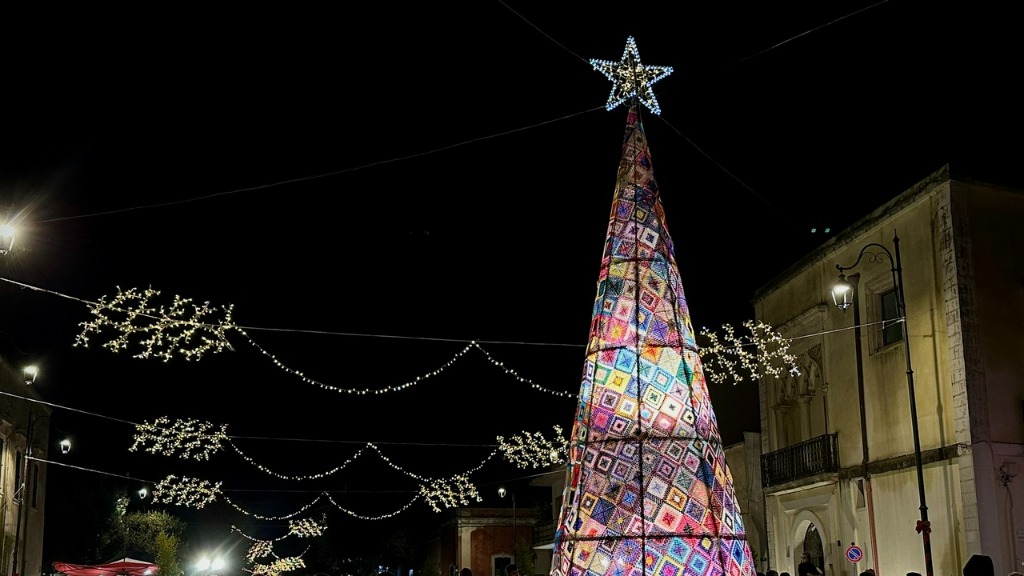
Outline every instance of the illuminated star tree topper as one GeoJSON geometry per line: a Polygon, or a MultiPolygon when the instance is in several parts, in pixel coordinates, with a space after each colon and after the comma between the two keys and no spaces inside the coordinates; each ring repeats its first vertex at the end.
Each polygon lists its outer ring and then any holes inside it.
{"type": "Polygon", "coordinates": [[[641,63],[634,38],[629,36],[621,60],[616,62],[594,59],[590,60],[591,65],[614,83],[606,104],[606,109],[611,110],[626,101],[637,98],[655,114],[660,116],[660,107],[655,97],[651,85],[674,72],[671,66],[648,66],[641,63]]]}

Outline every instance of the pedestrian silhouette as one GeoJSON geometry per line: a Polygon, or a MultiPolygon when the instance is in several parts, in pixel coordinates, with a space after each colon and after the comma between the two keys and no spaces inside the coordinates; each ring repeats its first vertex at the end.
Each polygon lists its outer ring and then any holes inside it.
{"type": "Polygon", "coordinates": [[[963,569],[963,576],[994,576],[994,566],[991,557],[984,555],[974,554],[968,560],[963,569]]]}

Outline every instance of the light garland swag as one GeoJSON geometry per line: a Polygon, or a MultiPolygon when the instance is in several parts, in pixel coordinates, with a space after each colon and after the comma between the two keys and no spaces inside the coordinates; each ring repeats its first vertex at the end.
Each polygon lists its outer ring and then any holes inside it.
{"type": "MultiPolygon", "coordinates": [[[[122,291],[119,286],[117,295],[108,302],[105,295],[96,302],[85,302],[94,316],[93,321],[80,323],[83,329],[76,339],[75,346],[89,347],[90,334],[98,334],[110,327],[117,335],[101,345],[114,353],[127,349],[134,335],[147,335],[139,343],[143,350],[133,356],[139,358],[157,357],[166,362],[179,353],[188,360],[198,360],[205,354],[233,350],[225,334],[230,330],[236,331],[280,369],[310,384],[335,392],[356,395],[383,394],[403,391],[445,371],[472,349],[480,351],[489,362],[517,380],[536,390],[560,397],[576,398],[578,393],[550,389],[522,376],[495,358],[474,340],[440,366],[404,383],[377,389],[342,388],[321,382],[283,364],[272,354],[260,346],[241,328],[231,320],[233,305],[221,307],[225,317],[215,324],[200,321],[215,312],[208,301],[200,306],[192,304],[192,300],[175,295],[170,308],[150,306],[149,300],[161,293],[151,288],[141,291],[135,288],[122,291]],[[191,305],[192,315],[186,319],[186,310],[191,305]]],[[[771,361],[787,363],[791,371],[795,368],[795,357],[787,353],[789,340],[783,338],[763,322],[746,321],[743,325],[751,332],[750,336],[737,337],[732,326],[724,325],[723,344],[717,335],[705,328],[701,332],[712,344],[697,351],[702,358],[708,356],[704,366],[706,377],[715,382],[755,380],[763,373],[778,376],[781,372],[771,371],[771,361]],[[751,375],[744,377],[736,370],[737,366],[749,370],[751,375]],[[758,347],[754,354],[744,350],[749,346],[758,347]],[[728,359],[729,354],[736,355],[736,360],[728,359]]]]}

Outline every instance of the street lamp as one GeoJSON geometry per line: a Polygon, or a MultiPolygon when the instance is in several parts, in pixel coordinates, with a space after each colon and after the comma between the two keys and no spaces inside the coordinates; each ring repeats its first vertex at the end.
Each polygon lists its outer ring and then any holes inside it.
{"type": "MultiPolygon", "coordinates": [[[[21,535],[23,519],[26,525],[28,521],[28,517],[24,512],[28,473],[29,469],[28,463],[32,453],[33,433],[35,424],[35,420],[31,405],[27,405],[28,411],[28,416],[26,432],[26,444],[25,453],[22,458],[21,484],[15,487],[15,499],[20,494],[16,519],[15,537],[12,554],[12,568],[15,574],[20,574],[24,571],[25,555],[22,550],[21,535]],[[21,565],[19,569],[19,552],[21,552],[21,565]]],[[[34,366],[28,366],[22,369],[25,385],[32,385],[38,374],[38,369],[34,366]]]]}
{"type": "Polygon", "coordinates": [[[60,441],[59,446],[60,444],[61,453],[66,455],[70,452],[71,448],[71,441],[66,438],[60,441]]]}
{"type": "Polygon", "coordinates": [[[504,498],[507,494],[511,496],[513,516],[513,536],[512,551],[513,563],[517,563],[516,554],[516,550],[517,538],[516,534],[517,530],[516,505],[515,492],[508,492],[503,486],[498,489],[499,498],[504,498]]]}
{"type": "Polygon", "coordinates": [[[0,227],[0,255],[6,255],[13,247],[15,236],[15,228],[8,224],[2,224],[0,227]]]}
{"type": "Polygon", "coordinates": [[[905,295],[898,235],[894,234],[893,241],[894,251],[890,252],[884,245],[877,243],[869,243],[862,248],[855,262],[849,266],[835,265],[839,272],[839,279],[832,289],[833,301],[843,312],[851,305],[855,296],[853,284],[846,280],[844,272],[856,268],[866,254],[869,262],[882,262],[881,258],[883,254],[889,261],[893,278],[896,298],[897,313],[902,322],[903,344],[906,367],[906,374],[909,396],[919,497],[921,518],[917,523],[916,530],[922,535],[926,570],[926,576],[933,576],[933,571],[930,541],[930,523],[928,519],[920,443],[915,391],[910,351],[905,295]],[[870,252],[870,248],[876,248],[881,252],[870,252]]]}

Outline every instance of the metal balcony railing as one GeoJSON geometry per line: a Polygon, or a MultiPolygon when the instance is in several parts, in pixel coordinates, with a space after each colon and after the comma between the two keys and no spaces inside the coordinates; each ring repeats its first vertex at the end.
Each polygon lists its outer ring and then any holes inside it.
{"type": "Polygon", "coordinates": [[[533,533],[533,546],[548,545],[553,542],[556,529],[556,522],[550,522],[545,524],[535,525],[533,533]]]}
{"type": "Polygon", "coordinates": [[[761,455],[762,483],[764,488],[775,486],[825,473],[838,473],[840,469],[837,434],[826,434],[765,454],[761,455]]]}

